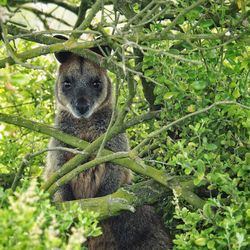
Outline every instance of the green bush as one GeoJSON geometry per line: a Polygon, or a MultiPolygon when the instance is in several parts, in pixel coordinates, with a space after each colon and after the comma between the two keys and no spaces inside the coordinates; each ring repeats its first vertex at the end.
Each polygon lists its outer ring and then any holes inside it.
{"type": "Polygon", "coordinates": [[[0,249],[14,249],[18,250],[35,249],[59,249],[72,250],[83,249],[82,244],[86,242],[86,238],[90,236],[97,236],[101,234],[101,229],[97,225],[97,215],[92,212],[84,212],[78,207],[72,206],[70,210],[62,212],[57,210],[55,206],[51,204],[50,200],[47,194],[42,193],[35,179],[33,179],[26,188],[20,189],[12,195],[10,191],[4,191],[0,188],[0,198],[1,202],[0,207],[0,249]]]}

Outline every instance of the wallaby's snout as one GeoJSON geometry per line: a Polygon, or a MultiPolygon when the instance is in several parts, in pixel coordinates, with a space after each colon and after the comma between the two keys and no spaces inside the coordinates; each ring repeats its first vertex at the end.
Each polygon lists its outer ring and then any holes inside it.
{"type": "Polygon", "coordinates": [[[81,97],[77,99],[75,105],[77,113],[78,111],[79,116],[83,116],[88,113],[89,109],[90,111],[90,106],[91,106],[88,100],[84,97],[81,97]]]}

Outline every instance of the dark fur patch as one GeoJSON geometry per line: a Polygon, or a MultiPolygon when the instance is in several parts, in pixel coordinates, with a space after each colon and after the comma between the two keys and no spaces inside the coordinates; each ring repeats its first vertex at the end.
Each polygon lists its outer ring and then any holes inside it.
{"type": "Polygon", "coordinates": [[[83,74],[84,62],[84,58],[83,57],[79,57],[80,70],[81,76],[83,74]]]}

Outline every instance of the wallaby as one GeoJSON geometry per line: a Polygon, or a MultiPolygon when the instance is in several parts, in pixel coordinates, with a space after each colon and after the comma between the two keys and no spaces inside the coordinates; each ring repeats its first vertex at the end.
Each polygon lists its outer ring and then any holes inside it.
{"type": "MultiPolygon", "coordinates": [[[[112,88],[110,80],[105,69],[101,67],[89,60],[69,52],[60,52],[55,54],[56,58],[61,64],[59,68],[59,73],[57,78],[55,91],[57,111],[55,122],[56,127],[66,133],[73,135],[89,142],[93,141],[106,131],[110,121],[112,113],[112,88]]],[[[148,206],[144,206],[133,213],[129,212],[125,212],[118,216],[106,220],[101,223],[103,234],[99,237],[88,239],[88,249],[95,250],[153,250],[163,250],[170,249],[170,238],[152,207],[148,206]]],[[[88,170],[80,174],[70,182],[59,189],[54,196],[54,200],[59,202],[84,198],[98,197],[113,193],[123,184],[130,184],[132,175],[130,170],[126,169],[112,163],[105,163],[88,170]]],[[[64,151],[49,151],[47,159],[47,165],[45,169],[44,176],[46,180],[66,162],[74,156],[72,153],[64,151]]],[[[125,134],[119,134],[106,143],[106,147],[113,151],[128,151],[128,141],[125,134]]],[[[53,138],[49,142],[49,147],[69,146],[53,138]]],[[[95,47],[91,50],[101,55],[103,53],[95,47]]]]}

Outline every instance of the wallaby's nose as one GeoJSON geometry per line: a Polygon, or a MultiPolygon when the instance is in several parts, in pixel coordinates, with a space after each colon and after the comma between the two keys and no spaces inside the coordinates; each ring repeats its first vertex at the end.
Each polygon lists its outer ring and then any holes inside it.
{"type": "Polygon", "coordinates": [[[86,113],[89,109],[90,105],[88,103],[85,98],[79,98],[76,103],[76,108],[78,112],[82,115],[86,113]]]}

